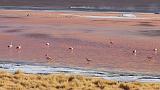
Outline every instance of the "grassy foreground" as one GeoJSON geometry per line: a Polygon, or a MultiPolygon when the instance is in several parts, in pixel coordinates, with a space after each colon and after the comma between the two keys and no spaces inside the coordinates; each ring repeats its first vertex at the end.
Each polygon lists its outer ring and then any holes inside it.
{"type": "Polygon", "coordinates": [[[18,71],[14,73],[15,74],[4,72],[0,72],[0,90],[160,90],[160,83],[147,83],[129,82],[131,83],[118,82],[110,81],[98,78],[89,77],[77,75],[58,74],[50,74],[46,75],[38,74],[25,74],[19,71],[18,71]]]}

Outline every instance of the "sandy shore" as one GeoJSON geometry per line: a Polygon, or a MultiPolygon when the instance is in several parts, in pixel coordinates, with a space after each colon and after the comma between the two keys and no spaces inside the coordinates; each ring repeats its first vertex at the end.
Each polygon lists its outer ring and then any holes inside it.
{"type": "Polygon", "coordinates": [[[58,12],[36,11],[14,10],[0,10],[0,55],[1,61],[31,62],[37,62],[44,63],[52,65],[73,66],[87,68],[91,68],[103,70],[121,71],[140,72],[155,74],[160,74],[160,52],[155,53],[153,50],[155,48],[160,48],[160,30],[159,32],[160,24],[160,15],[156,14],[146,13],[135,13],[136,19],[121,17],[123,18],[105,18],[108,17],[119,17],[121,13],[113,12],[58,12]],[[47,54],[55,60],[50,61],[46,60],[45,54],[47,54]],[[16,50],[15,47],[20,44],[22,45],[22,50],[16,50]],[[14,47],[9,49],[6,45],[9,45],[12,40],[14,47]],[[133,55],[132,52],[135,48],[137,51],[137,56],[133,55]],[[49,47],[44,44],[49,41],[51,45],[49,47]],[[72,47],[75,49],[73,51],[69,50],[68,47],[72,47]],[[92,59],[89,63],[86,60],[86,58],[92,59]],[[109,44],[112,40],[113,45],[109,44]],[[30,16],[26,16],[29,12],[30,16]],[[100,16],[102,18],[96,18],[100,16]]]}

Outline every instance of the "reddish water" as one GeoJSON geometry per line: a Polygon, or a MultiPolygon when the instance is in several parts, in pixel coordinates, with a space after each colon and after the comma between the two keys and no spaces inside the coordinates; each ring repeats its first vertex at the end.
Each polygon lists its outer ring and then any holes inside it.
{"type": "Polygon", "coordinates": [[[144,17],[148,19],[134,19],[136,20],[128,19],[99,19],[87,18],[69,15],[65,16],[64,14],[87,15],[103,15],[101,16],[119,15],[116,13],[97,13],[99,12],[91,13],[79,13],[81,12],[74,13],[70,12],[66,13],[62,12],[42,12],[20,11],[5,11],[1,10],[0,23],[1,34],[0,37],[0,53],[1,61],[14,61],[21,62],[19,61],[32,62],[39,62],[48,63],[54,65],[72,66],[88,68],[94,68],[104,70],[113,70],[120,71],[118,70],[127,71],[133,71],[151,73],[159,73],[160,63],[160,52],[155,53],[153,50],[155,48],[160,48],[159,36],[158,31],[160,26],[158,21],[160,20],[159,15],[149,14],[137,14],[138,17],[144,17]],[[50,61],[46,60],[45,54],[47,54],[54,59],[50,61]],[[14,48],[19,45],[20,43],[22,47],[21,51],[14,48]],[[12,40],[14,47],[9,49],[8,46],[12,40]],[[135,48],[137,51],[137,55],[133,55],[132,52],[135,48]],[[49,47],[45,45],[47,42],[51,43],[49,47]],[[32,14],[29,17],[25,16],[28,13],[32,14]],[[70,47],[74,47],[73,51],[68,49],[70,47]],[[86,61],[87,57],[90,61],[86,61]],[[154,18],[149,18],[152,16],[154,18]],[[110,42],[114,42],[111,44],[110,42]]]}

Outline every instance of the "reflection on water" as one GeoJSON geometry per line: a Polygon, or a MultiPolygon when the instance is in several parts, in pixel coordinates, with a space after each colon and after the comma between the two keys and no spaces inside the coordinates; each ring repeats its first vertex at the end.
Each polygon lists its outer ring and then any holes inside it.
{"type": "Polygon", "coordinates": [[[140,34],[147,36],[160,36],[160,30],[146,30],[144,31],[140,31],[140,34]]]}

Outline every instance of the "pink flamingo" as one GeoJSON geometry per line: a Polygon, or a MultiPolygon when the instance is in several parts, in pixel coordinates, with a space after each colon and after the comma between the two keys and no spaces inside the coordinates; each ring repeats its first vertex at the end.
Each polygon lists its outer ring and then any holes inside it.
{"type": "Polygon", "coordinates": [[[52,60],[54,59],[47,54],[45,55],[47,60],[52,60]]]}
{"type": "Polygon", "coordinates": [[[9,46],[8,44],[8,48],[12,48],[13,46],[12,41],[9,46]]]}
{"type": "Polygon", "coordinates": [[[17,49],[21,49],[22,48],[20,44],[15,48],[17,49]]]}
{"type": "Polygon", "coordinates": [[[134,50],[132,52],[135,56],[137,52],[137,50],[134,50]]]}
{"type": "Polygon", "coordinates": [[[46,46],[49,46],[51,44],[48,42],[47,41],[46,46]]]}
{"type": "Polygon", "coordinates": [[[72,47],[67,48],[70,50],[71,50],[75,49],[72,47]]]}

